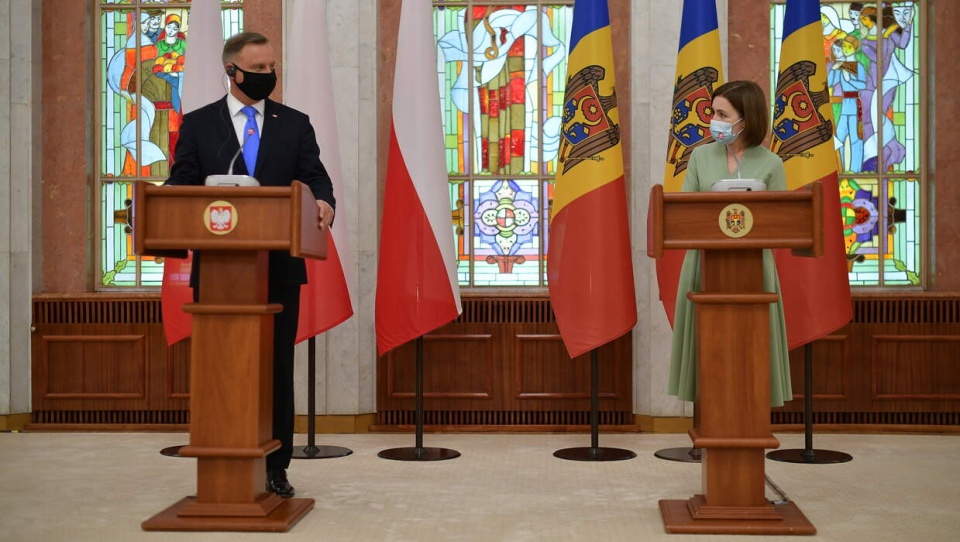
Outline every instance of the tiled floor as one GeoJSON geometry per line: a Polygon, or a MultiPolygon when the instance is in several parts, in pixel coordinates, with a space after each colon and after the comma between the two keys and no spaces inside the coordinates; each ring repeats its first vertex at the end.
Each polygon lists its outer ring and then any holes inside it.
{"type": "MultiPolygon", "coordinates": [[[[658,499],[684,499],[700,491],[700,465],[661,461],[652,454],[660,448],[689,445],[686,435],[609,434],[600,436],[600,445],[634,450],[639,457],[621,462],[593,463],[559,460],[551,455],[556,449],[589,445],[589,434],[426,434],[424,445],[457,449],[463,456],[450,461],[414,463],[378,459],[378,450],[414,444],[410,434],[320,435],[317,443],[347,447],[355,453],[338,459],[296,460],[288,473],[300,496],[316,498],[316,507],[286,534],[162,533],[141,531],[140,523],[195,490],[195,460],[160,456],[159,449],[186,442],[187,434],[108,434],[0,433],[0,540],[7,542],[32,541],[340,541],[668,541],[785,540],[797,537],[682,535],[665,535],[658,508],[658,499]]],[[[819,531],[815,539],[823,541],[960,541],[960,435],[845,435],[816,435],[815,447],[848,452],[853,462],[830,465],[803,465],[766,461],[767,474],[802,510],[819,531]]],[[[802,434],[778,435],[784,448],[803,447],[802,434]]]]}

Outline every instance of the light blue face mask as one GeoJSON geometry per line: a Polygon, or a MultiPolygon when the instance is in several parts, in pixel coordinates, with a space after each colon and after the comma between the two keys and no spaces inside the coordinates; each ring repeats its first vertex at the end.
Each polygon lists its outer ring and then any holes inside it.
{"type": "Polygon", "coordinates": [[[740,132],[733,133],[733,127],[744,119],[742,118],[733,123],[726,122],[713,118],[710,123],[710,129],[712,137],[716,140],[728,145],[732,143],[739,136],[740,132]]]}

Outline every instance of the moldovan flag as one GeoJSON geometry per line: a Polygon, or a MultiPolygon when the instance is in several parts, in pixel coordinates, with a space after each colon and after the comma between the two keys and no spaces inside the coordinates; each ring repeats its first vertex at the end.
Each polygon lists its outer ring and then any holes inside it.
{"type": "Polygon", "coordinates": [[[454,320],[461,312],[459,287],[455,272],[455,250],[444,148],[439,91],[437,80],[437,48],[434,38],[431,3],[423,0],[403,0],[401,7],[393,96],[392,119],[383,206],[376,299],[376,329],[378,350],[381,354],[454,320]]]}
{"type": "Polygon", "coordinates": [[[852,319],[852,304],[847,272],[839,197],[838,166],[833,143],[834,119],[827,86],[820,15],[820,2],[816,0],[787,0],[784,20],[779,72],[775,96],[772,148],[784,161],[788,189],[800,189],[813,182],[823,182],[824,256],[818,259],[795,257],[788,251],[777,251],[776,256],[787,329],[789,348],[793,349],[839,329],[852,319]]]}
{"type": "Polygon", "coordinates": [[[570,356],[575,357],[615,339],[630,331],[637,322],[636,305],[620,133],[607,0],[576,0],[574,10],[563,117],[563,125],[550,227],[551,237],[548,258],[549,292],[561,335],[570,356]]]}
{"type": "MultiPolygon", "coordinates": [[[[193,0],[184,30],[188,37],[184,60],[182,110],[184,114],[220,99],[224,94],[224,70],[221,55],[224,40],[223,35],[220,0],[193,0]]],[[[193,292],[189,284],[192,256],[185,259],[165,258],[164,263],[164,275],[161,290],[161,307],[165,333],[168,345],[175,344],[191,335],[192,317],[182,311],[183,305],[193,302],[193,292]]],[[[174,157],[174,148],[170,148],[170,157],[174,157]]]]}
{"type": "MultiPolygon", "coordinates": [[[[663,185],[666,192],[677,192],[681,190],[690,155],[694,148],[713,141],[708,125],[713,116],[712,101],[714,89],[723,83],[723,76],[718,21],[715,0],[684,0],[681,24],[670,130],[663,185]]],[[[667,250],[656,263],[660,295],[669,323],[673,323],[679,277],[685,251],[667,250]]]]}
{"type": "Polygon", "coordinates": [[[338,138],[327,32],[326,3],[313,0],[290,0],[287,7],[292,15],[288,37],[284,100],[286,104],[301,111],[310,117],[315,128],[320,151],[320,157],[332,181],[334,196],[338,204],[335,223],[328,231],[328,251],[326,261],[306,259],[308,284],[302,288],[297,343],[334,327],[353,315],[353,261],[348,234],[349,219],[345,213],[346,209],[338,138]]]}

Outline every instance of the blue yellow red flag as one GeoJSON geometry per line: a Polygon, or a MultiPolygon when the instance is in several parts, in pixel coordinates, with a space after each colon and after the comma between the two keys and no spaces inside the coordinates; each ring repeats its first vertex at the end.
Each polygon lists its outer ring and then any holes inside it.
{"type": "MultiPolygon", "coordinates": [[[[663,185],[666,192],[681,191],[689,157],[694,148],[713,141],[708,127],[713,115],[712,98],[714,89],[724,82],[716,5],[714,0],[684,0],[683,5],[671,118],[663,185]]],[[[656,262],[660,296],[669,321],[673,322],[679,277],[684,251],[666,251],[663,257],[656,262]]]]}
{"type": "Polygon", "coordinates": [[[571,357],[577,356],[622,336],[633,328],[637,318],[623,167],[619,112],[617,104],[609,14],[607,0],[575,0],[563,113],[563,123],[551,219],[548,270],[549,291],[561,336],[571,357]]]}
{"type": "Polygon", "coordinates": [[[788,251],[778,251],[776,255],[785,315],[789,347],[793,348],[810,342],[842,327],[852,319],[852,304],[847,270],[838,185],[838,163],[833,142],[835,127],[827,82],[820,14],[820,2],[816,0],[787,0],[784,18],[779,71],[774,98],[772,150],[784,160],[788,189],[800,189],[816,181],[823,183],[824,257],[815,259],[795,257],[788,251]]]}

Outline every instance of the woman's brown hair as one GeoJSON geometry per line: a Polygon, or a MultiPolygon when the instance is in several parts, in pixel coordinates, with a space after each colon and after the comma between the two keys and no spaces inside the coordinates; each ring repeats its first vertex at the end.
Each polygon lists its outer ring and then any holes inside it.
{"type": "Polygon", "coordinates": [[[728,82],[718,87],[714,92],[714,98],[721,96],[727,99],[735,110],[742,116],[744,125],[739,137],[747,147],[759,146],[766,136],[769,128],[769,119],[768,104],[764,93],[760,86],[751,81],[741,80],[728,82]]]}

